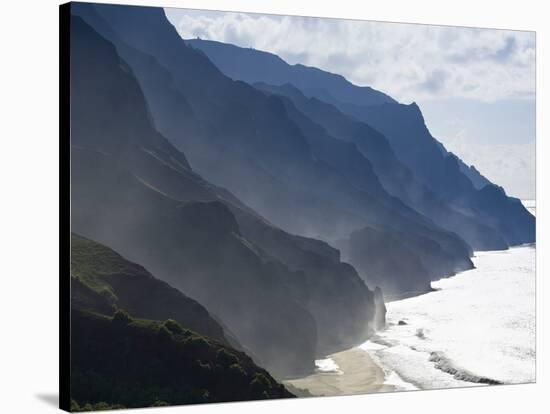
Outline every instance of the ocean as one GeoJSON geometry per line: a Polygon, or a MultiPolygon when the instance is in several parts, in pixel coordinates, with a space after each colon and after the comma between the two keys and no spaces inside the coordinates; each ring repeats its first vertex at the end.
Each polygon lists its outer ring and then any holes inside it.
{"type": "MultiPolygon", "coordinates": [[[[476,252],[473,259],[476,269],[464,272],[450,278],[431,283],[436,291],[408,299],[387,303],[387,328],[359,347],[368,352],[386,373],[387,381],[399,390],[448,388],[502,383],[507,384],[534,382],[536,366],[535,301],[536,284],[535,269],[536,245],[513,247],[507,251],[476,252]]],[[[536,214],[534,199],[523,202],[534,215],[536,214]]]]}
{"type": "MultiPolygon", "coordinates": [[[[434,389],[475,386],[490,384],[510,384],[534,382],[536,373],[536,318],[536,277],[535,272],[536,248],[535,244],[515,247],[504,251],[476,252],[472,260],[476,268],[432,283],[433,292],[402,300],[387,303],[387,326],[368,341],[357,347],[367,353],[384,372],[386,384],[398,390],[434,389]]],[[[339,367],[331,356],[316,361],[318,374],[346,376],[346,372],[339,367]]],[[[523,200],[524,204],[532,214],[536,215],[535,200],[523,200]]]]}
{"type": "MultiPolygon", "coordinates": [[[[507,384],[534,382],[536,365],[535,302],[536,282],[535,271],[536,245],[524,245],[504,251],[476,252],[473,261],[476,268],[459,274],[453,277],[432,282],[432,286],[436,291],[412,298],[387,303],[387,328],[359,347],[368,352],[386,373],[388,383],[393,385],[399,390],[448,388],[502,383],[507,384]]],[[[536,214],[534,201],[523,202],[532,213],[536,214]]]]}

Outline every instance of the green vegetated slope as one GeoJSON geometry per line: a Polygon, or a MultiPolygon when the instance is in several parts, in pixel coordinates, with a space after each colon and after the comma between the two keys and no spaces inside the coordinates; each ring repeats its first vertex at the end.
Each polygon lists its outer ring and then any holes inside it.
{"type": "Polygon", "coordinates": [[[71,244],[72,307],[111,315],[118,308],[124,309],[135,317],[161,320],[172,318],[188,328],[227,344],[222,327],[210,315],[204,307],[165,282],[155,278],[142,266],[126,260],[116,252],[100,244],[72,233],[71,244]]]}
{"type": "Polygon", "coordinates": [[[223,330],[209,315],[203,307],[167,284],[155,278],[142,267],[125,259],[110,248],[73,234],[72,238],[71,283],[71,393],[73,411],[118,408],[292,397],[293,396],[266,371],[260,368],[244,353],[229,346],[223,335],[223,330]],[[195,329],[212,333],[215,337],[197,333],[195,329]],[[139,300],[147,295],[148,300],[139,300]]]}

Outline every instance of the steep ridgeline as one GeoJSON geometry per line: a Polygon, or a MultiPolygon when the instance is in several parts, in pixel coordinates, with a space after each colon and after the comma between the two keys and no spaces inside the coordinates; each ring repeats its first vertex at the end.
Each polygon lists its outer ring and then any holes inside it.
{"type": "Polygon", "coordinates": [[[248,48],[240,48],[229,44],[195,39],[186,41],[204,53],[225,73],[236,80],[240,80],[253,84],[259,82],[279,86],[290,84],[294,85],[310,98],[306,106],[296,105],[308,115],[318,122],[337,138],[355,142],[373,164],[376,172],[387,190],[440,225],[457,233],[476,250],[501,249],[509,245],[535,241],[535,220],[517,199],[507,197],[503,190],[492,184],[472,166],[468,166],[453,154],[446,151],[442,144],[433,138],[426,127],[421,113],[416,104],[403,105],[371,88],[356,86],[346,81],[347,89],[356,92],[341,93],[342,77],[314,68],[309,68],[299,65],[289,65],[276,55],[248,48]],[[401,167],[396,168],[394,175],[401,175],[401,187],[384,179],[385,175],[374,159],[381,154],[375,151],[371,157],[362,144],[372,132],[367,127],[347,122],[342,123],[334,113],[334,106],[346,114],[373,127],[385,136],[400,161],[413,173],[413,177],[403,172],[401,167]]]}
{"type": "Polygon", "coordinates": [[[230,347],[224,336],[223,329],[202,306],[167,284],[155,278],[142,267],[125,259],[111,249],[72,233],[71,242],[71,394],[73,411],[114,408],[230,401],[292,397],[290,393],[264,370],[256,366],[246,354],[230,347]]]}
{"type": "Polygon", "coordinates": [[[154,274],[199,302],[232,333],[243,348],[276,376],[297,375],[313,370],[315,358],[328,350],[340,348],[364,340],[372,329],[375,317],[375,302],[372,293],[351,266],[341,263],[338,251],[320,241],[289,234],[273,226],[224,189],[211,185],[191,170],[185,157],[154,129],[145,98],[132,70],[119,56],[115,47],[78,17],[73,16],[71,23],[71,61],[72,227],[75,232],[110,246],[131,260],[141,263],[154,274]]]}
{"type": "MultiPolygon", "coordinates": [[[[284,102],[278,97],[270,96],[242,82],[235,82],[224,75],[201,53],[185,44],[167,20],[162,9],[95,5],[92,12],[79,11],[95,28],[101,25],[93,21],[99,17],[116,35],[113,40],[119,51],[130,63],[146,95],[153,114],[162,112],[168,101],[161,98],[162,85],[150,82],[156,77],[143,72],[146,60],[155,61],[170,73],[174,85],[192,109],[179,133],[168,137],[170,141],[184,151],[194,168],[210,181],[224,186],[257,211],[282,228],[305,235],[317,236],[326,240],[346,238],[355,230],[368,226],[375,227],[377,231],[410,243],[427,270],[415,280],[417,290],[428,290],[431,278],[441,277],[472,266],[467,245],[455,235],[444,230],[388,194],[380,184],[367,161],[361,167],[369,183],[368,188],[359,188],[342,172],[317,157],[307,138],[287,112],[284,102]],[[143,53],[138,63],[136,54],[125,56],[125,46],[143,53]],[[146,92],[153,89],[157,91],[150,99],[146,92]]],[[[291,253],[278,242],[276,248],[270,245],[275,234],[272,230],[267,238],[264,230],[252,229],[236,214],[242,233],[263,248],[269,246],[269,252],[294,270],[303,271],[312,278],[333,271],[317,259],[304,261],[311,252],[332,251],[328,246],[317,243],[304,256],[301,245],[291,253]],[[318,272],[313,273],[312,264],[316,265],[318,272]]],[[[399,250],[391,250],[379,257],[379,269],[383,269],[383,262],[398,259],[399,250]]],[[[391,274],[391,287],[398,287],[401,279],[407,279],[409,274],[391,274]]],[[[154,118],[161,131],[175,130],[169,125],[159,125],[164,121],[154,118]]],[[[343,273],[356,274],[351,268],[345,271],[345,265],[337,264],[343,273]]],[[[149,64],[147,71],[160,71],[149,64]]],[[[319,314],[325,305],[319,302],[319,314]]],[[[106,30],[101,35],[110,36],[106,30]]]]}
{"type": "Polygon", "coordinates": [[[459,235],[476,250],[497,249],[504,249],[508,246],[497,231],[475,219],[462,213],[440,198],[417,179],[414,174],[397,159],[390,145],[384,136],[366,124],[340,112],[337,108],[316,98],[307,98],[300,90],[289,84],[274,86],[263,83],[255,83],[257,88],[283,96],[291,100],[295,108],[286,108],[310,142],[318,141],[323,137],[324,141],[328,141],[325,135],[329,134],[342,146],[342,141],[349,142],[348,151],[340,156],[338,152],[324,144],[326,151],[315,155],[333,166],[335,157],[341,160],[338,166],[354,184],[361,187],[367,185],[372,186],[361,171],[363,163],[356,154],[368,159],[385,190],[416,210],[431,219],[438,225],[459,235]],[[295,115],[297,108],[303,115],[295,115]]]}
{"type": "MultiPolygon", "coordinates": [[[[412,231],[411,227],[395,228],[395,231],[388,231],[387,227],[382,231],[367,227],[360,231],[354,231],[349,239],[341,240],[337,243],[344,253],[344,258],[353,264],[366,277],[367,283],[373,286],[382,286],[386,293],[399,297],[425,291],[430,279],[438,279],[443,274],[452,274],[441,259],[445,254],[438,243],[418,232],[412,231]]],[[[355,144],[336,139],[329,135],[320,125],[315,123],[296,108],[290,100],[285,97],[281,97],[289,117],[295,121],[308,141],[314,156],[345,175],[354,186],[372,193],[387,206],[392,206],[394,210],[422,222],[422,217],[406,208],[396,199],[389,196],[380,185],[369,162],[355,144]]],[[[266,88],[264,84],[263,90],[273,91],[274,87],[266,88]]],[[[367,146],[377,146],[376,140],[367,146]]],[[[391,166],[392,159],[388,156],[387,162],[391,166]]]]}
{"type": "Polygon", "coordinates": [[[310,67],[300,64],[290,65],[278,56],[274,54],[250,48],[242,48],[231,44],[199,39],[185,39],[186,43],[204,52],[223,73],[235,80],[241,80],[251,83],[262,82],[273,85],[280,85],[288,83],[294,85],[304,92],[308,97],[315,97],[327,102],[349,102],[359,105],[374,105],[386,103],[397,103],[394,99],[383,93],[367,86],[361,87],[354,85],[340,75],[327,72],[314,67],[310,67]]]}
{"type": "Polygon", "coordinates": [[[347,104],[340,104],[341,109],[373,126],[387,137],[399,158],[432,190],[459,209],[497,230],[508,245],[535,242],[535,217],[531,215],[518,199],[506,195],[504,189],[494,184],[487,184],[479,189],[475,186],[484,183],[483,179],[471,168],[464,174],[465,166],[454,154],[447,152],[439,142],[433,138],[425,124],[421,111],[416,103],[406,105],[393,103],[367,107],[347,104]]]}

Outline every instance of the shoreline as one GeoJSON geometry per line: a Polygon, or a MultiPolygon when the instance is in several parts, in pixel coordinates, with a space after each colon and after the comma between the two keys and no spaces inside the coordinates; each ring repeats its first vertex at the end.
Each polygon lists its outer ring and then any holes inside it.
{"type": "Polygon", "coordinates": [[[529,367],[534,363],[535,347],[531,344],[534,331],[530,326],[534,319],[532,286],[536,277],[536,273],[531,256],[536,248],[535,242],[510,247],[506,250],[476,251],[474,257],[475,269],[433,282],[436,291],[432,293],[388,303],[388,316],[386,329],[379,332],[364,345],[376,362],[388,372],[395,372],[406,381],[421,389],[441,389],[534,382],[534,370],[529,367]],[[480,340],[483,336],[476,337],[475,346],[472,340],[472,332],[491,332],[492,340],[480,340]],[[498,294],[490,296],[496,285],[504,287],[498,294]],[[489,356],[478,361],[477,356],[480,351],[489,356]],[[407,322],[402,326],[398,323],[402,320],[407,322]],[[514,335],[520,327],[520,334],[514,335]]]}
{"type": "Polygon", "coordinates": [[[392,392],[398,390],[395,386],[386,383],[386,375],[382,368],[376,363],[367,351],[358,347],[356,347],[329,355],[327,358],[333,361],[336,366],[330,370],[318,370],[314,373],[304,377],[290,380],[283,380],[284,385],[288,385],[297,392],[302,391],[305,396],[331,396],[365,394],[387,392],[392,392]]]}
{"type": "MultiPolygon", "coordinates": [[[[513,323],[532,320],[528,290],[507,290],[513,297],[503,301],[498,297],[491,299],[491,309],[484,307],[488,298],[469,294],[464,296],[474,285],[483,292],[491,292],[494,284],[505,280],[517,288],[530,282],[521,275],[534,276],[534,270],[524,263],[532,249],[536,249],[536,243],[510,247],[502,251],[475,252],[476,268],[433,282],[435,286],[432,291],[401,300],[387,302],[393,311],[389,312],[386,329],[382,330],[365,342],[343,351],[336,352],[316,361],[317,368],[314,373],[298,378],[288,379],[281,381],[298,397],[351,395],[424,389],[443,389],[518,383],[531,383],[533,379],[528,366],[529,360],[513,358],[507,350],[514,343],[501,319],[506,317],[513,323]],[[498,347],[482,342],[464,358],[456,358],[456,347],[447,341],[460,330],[445,334],[449,321],[461,326],[466,322],[471,329],[485,330],[486,325],[503,329],[507,339],[500,342],[508,347],[498,347]],[[478,347],[485,347],[491,353],[499,356],[497,362],[480,366],[472,355],[476,354],[478,347]],[[497,369],[502,358],[508,358],[509,366],[516,369],[512,379],[497,369]],[[441,301],[452,304],[458,301],[464,308],[459,314],[459,319],[452,311],[448,316],[449,307],[441,306],[441,301]],[[479,315],[465,312],[471,307],[484,309],[485,318],[479,319],[479,315]],[[508,313],[511,302],[528,304],[508,313]],[[425,314],[427,306],[437,310],[429,319],[425,314]],[[497,326],[486,317],[500,315],[497,326]],[[398,323],[401,319],[407,322],[402,326],[398,323]],[[424,342],[427,336],[430,342],[424,342]]],[[[455,341],[466,341],[460,352],[468,349],[468,336],[457,335],[455,341]]],[[[524,341],[516,338],[516,342],[521,346],[530,346],[524,341]]]]}

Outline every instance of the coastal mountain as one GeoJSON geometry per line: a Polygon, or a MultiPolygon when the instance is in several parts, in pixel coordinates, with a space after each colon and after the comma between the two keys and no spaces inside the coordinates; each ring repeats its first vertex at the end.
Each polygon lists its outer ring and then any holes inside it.
{"type": "MultiPolygon", "coordinates": [[[[365,164],[365,160],[359,161],[360,157],[366,159],[371,163],[373,171],[379,179],[384,189],[389,193],[432,220],[438,225],[459,235],[475,250],[505,249],[507,244],[497,231],[455,208],[449,203],[443,200],[419,181],[409,168],[399,161],[385,137],[365,123],[359,121],[341,112],[335,107],[316,98],[308,98],[299,90],[288,83],[278,87],[257,82],[254,86],[270,93],[279,95],[289,99],[296,108],[287,107],[289,113],[296,114],[296,109],[304,115],[294,115],[295,120],[304,134],[312,140],[317,140],[330,134],[332,141],[344,145],[342,141],[349,143],[347,148],[354,148],[341,157],[342,162],[340,168],[354,184],[361,187],[370,183],[361,172],[360,164],[365,164]]],[[[327,149],[326,153],[317,156],[329,163],[339,153],[332,148],[327,149]]]]}
{"type": "MultiPolygon", "coordinates": [[[[385,333],[410,333],[416,345],[404,352],[417,352],[417,342],[432,342],[431,330],[404,314],[395,319],[395,303],[388,303],[390,321],[386,324],[386,301],[432,292],[435,281],[473,268],[473,250],[500,249],[535,240],[535,219],[519,202],[448,150],[430,134],[417,104],[403,105],[382,92],[352,84],[343,77],[304,65],[289,65],[276,55],[217,42],[182,39],[161,8],[85,3],[64,4],[61,17],[70,33],[61,32],[68,72],[65,101],[71,105],[66,114],[70,127],[70,275],[62,274],[61,286],[70,299],[70,376],[71,411],[310,396],[317,391],[292,380],[349,376],[374,367],[358,344],[378,340],[387,355],[385,333]],[[363,357],[341,365],[336,354],[351,352],[363,357]],[[338,373],[326,372],[319,359],[338,364],[338,373]]],[[[440,375],[454,374],[457,379],[465,372],[446,363],[452,358],[435,349],[430,359],[440,375]]],[[[373,377],[387,391],[382,368],[373,377]]],[[[362,375],[356,390],[364,390],[366,380],[362,375]]],[[[465,313],[458,305],[454,316],[465,313]]],[[[70,400],[61,398],[66,409],[70,400]]]]}
{"type": "Polygon", "coordinates": [[[267,372],[259,367],[244,353],[231,347],[225,339],[222,327],[212,319],[203,307],[166,283],[155,278],[141,266],[128,261],[112,250],[91,240],[72,234],[71,243],[71,411],[211,402],[233,401],[293,397],[290,393],[267,372]]]}
{"type": "MultiPolygon", "coordinates": [[[[226,188],[272,223],[288,231],[332,241],[346,238],[354,231],[369,225],[395,237],[407,234],[418,243],[411,247],[429,270],[418,283],[418,290],[428,290],[431,278],[444,276],[471,267],[470,250],[467,244],[455,235],[441,228],[386,192],[368,164],[363,164],[369,183],[368,188],[358,188],[339,170],[317,158],[308,140],[289,116],[280,97],[267,95],[246,83],[233,81],[219,71],[205,55],[186,45],[168,21],[161,9],[96,5],[77,12],[108,37],[109,32],[93,21],[101,17],[102,24],[110,27],[116,38],[111,40],[131,66],[146,95],[155,123],[161,131],[179,131],[166,137],[185,154],[193,168],[208,180],[226,188]],[[155,82],[149,71],[160,72],[150,62],[156,62],[170,73],[173,86],[192,109],[192,114],[184,112],[185,127],[180,129],[155,117],[154,113],[162,113],[174,90],[161,94],[162,86],[155,82]],[[135,56],[125,55],[125,45],[150,57],[148,69],[135,56]],[[136,27],[147,28],[147,36],[135,31],[136,27]],[[155,89],[156,93],[148,97],[147,91],[155,89]]],[[[390,249],[379,261],[399,259],[399,251],[390,249]]],[[[409,275],[391,274],[388,285],[399,286],[399,279],[409,275]]],[[[292,267],[287,258],[277,257],[292,267]]],[[[251,231],[246,236],[261,234],[251,231]]]]}
{"type": "MultiPolygon", "coordinates": [[[[366,228],[361,232],[353,231],[351,239],[344,239],[337,242],[343,253],[345,259],[351,263],[364,275],[368,275],[367,282],[372,286],[382,286],[386,293],[402,295],[406,293],[426,291],[430,289],[430,282],[440,278],[442,274],[451,274],[455,271],[445,266],[445,262],[439,258],[445,254],[440,247],[441,239],[434,243],[429,237],[421,236],[423,230],[412,231],[410,223],[391,229],[387,227],[383,231],[366,228]],[[409,262],[402,262],[404,249],[414,258],[409,262]],[[368,239],[356,237],[356,234],[364,234],[370,232],[374,236],[368,239]],[[393,263],[400,263],[400,270],[397,272],[393,263]],[[393,243],[385,243],[389,238],[393,243]]],[[[286,98],[282,97],[288,116],[299,126],[311,149],[313,156],[339,171],[356,187],[373,194],[387,206],[394,209],[393,214],[397,211],[423,222],[423,218],[408,209],[398,200],[388,195],[381,186],[371,165],[354,143],[350,143],[331,137],[325,130],[302,113],[286,98]]],[[[376,140],[366,146],[376,146],[376,140]]],[[[391,167],[392,160],[389,156],[388,163],[391,167]]],[[[273,90],[265,87],[261,90],[273,90]]],[[[383,147],[379,152],[385,152],[383,147]]]]}
{"type": "MultiPolygon", "coordinates": [[[[497,230],[509,245],[515,245],[535,242],[535,218],[524,207],[519,199],[507,196],[503,188],[491,183],[486,184],[478,190],[469,177],[476,174],[473,169],[467,174],[463,173],[464,168],[457,156],[445,150],[441,144],[430,134],[418,105],[414,103],[407,105],[393,103],[366,107],[342,103],[341,108],[350,114],[368,123],[386,136],[399,157],[428,187],[453,205],[497,230]]],[[[478,179],[475,184],[480,184],[478,179]]]]}
{"type": "MultiPolygon", "coordinates": [[[[243,48],[218,42],[189,38],[188,43],[206,54],[220,70],[232,78],[254,84],[261,83],[281,87],[278,92],[290,96],[288,84],[295,86],[308,98],[307,107],[296,105],[309,116],[326,121],[322,125],[335,137],[356,142],[368,134],[368,129],[363,125],[363,131],[358,130],[357,121],[375,129],[388,141],[396,156],[413,175],[416,182],[412,187],[410,174],[403,177],[410,181],[403,187],[412,189],[408,194],[381,178],[389,192],[398,197],[442,226],[456,232],[477,250],[501,249],[511,245],[533,242],[535,237],[535,219],[521,204],[519,200],[506,195],[503,189],[491,183],[472,166],[468,166],[455,155],[447,151],[442,144],[431,136],[417,104],[403,105],[392,99],[369,99],[362,102],[354,96],[370,91],[370,96],[379,96],[380,92],[347,83],[348,88],[356,90],[354,94],[342,95],[329,79],[339,76],[314,68],[304,71],[300,65],[290,65],[275,55],[249,48],[243,48]],[[354,119],[355,130],[348,124],[344,130],[340,123],[334,121],[334,108],[354,119]],[[310,76],[315,85],[315,93],[302,78],[310,76]]],[[[363,154],[369,158],[367,149],[363,154]]],[[[383,178],[383,172],[377,171],[383,178]]]]}
{"type": "Polygon", "coordinates": [[[146,99],[131,68],[120,58],[114,45],[100,35],[78,16],[72,18],[71,92],[72,152],[72,229],[83,236],[108,245],[128,258],[143,265],[157,276],[203,305],[256,361],[277,376],[297,375],[312,371],[315,357],[330,351],[365,340],[372,331],[377,311],[373,295],[352,267],[339,261],[339,252],[324,242],[284,232],[270,223],[223,188],[210,184],[190,168],[187,157],[171,145],[154,127],[146,99]]]}
{"type": "Polygon", "coordinates": [[[198,303],[164,282],[155,278],[141,266],[126,260],[111,249],[73,233],[71,237],[71,305],[73,309],[111,315],[119,308],[127,311],[137,318],[157,320],[173,319],[182,325],[198,333],[214,339],[223,344],[228,344],[222,327],[211,317],[206,309],[198,303]]]}

